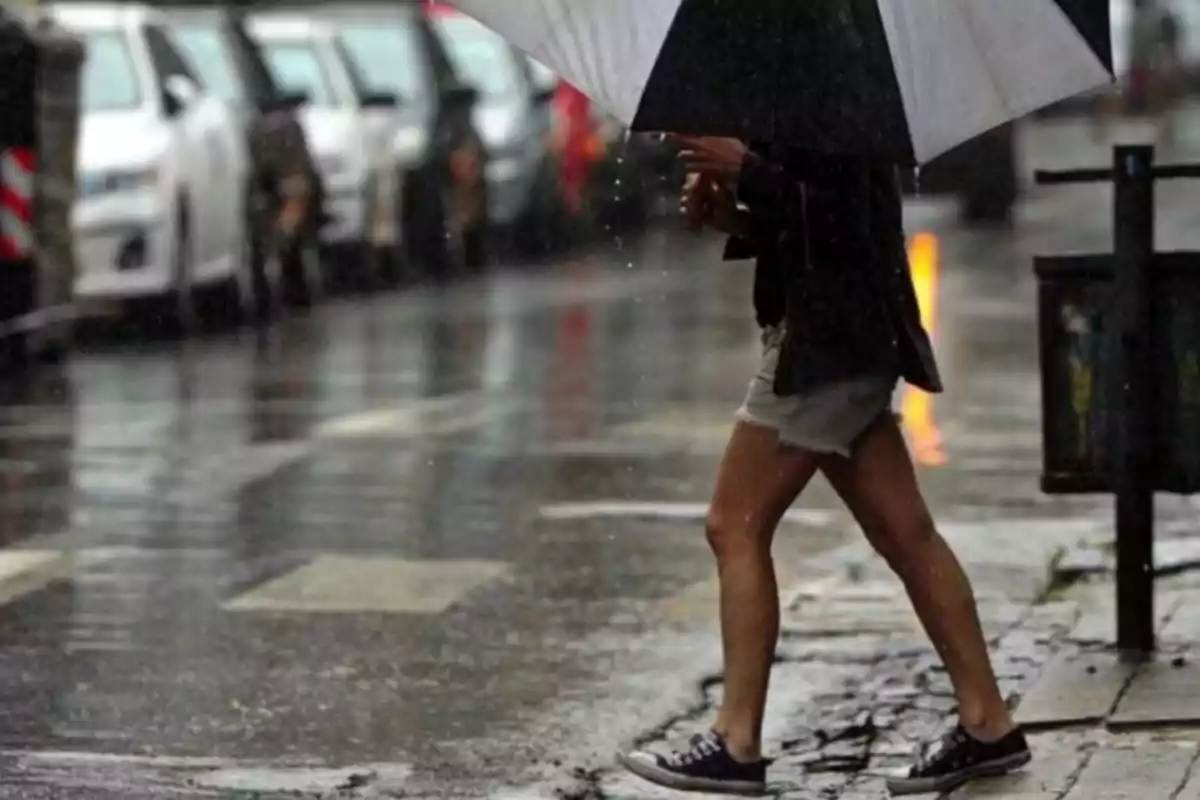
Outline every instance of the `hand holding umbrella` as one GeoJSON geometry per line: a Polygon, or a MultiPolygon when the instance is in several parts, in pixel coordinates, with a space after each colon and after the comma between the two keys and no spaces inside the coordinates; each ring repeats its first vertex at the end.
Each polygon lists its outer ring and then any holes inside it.
{"type": "Polygon", "coordinates": [[[690,171],[709,175],[719,179],[727,185],[736,183],[749,151],[746,145],[739,140],[730,138],[682,135],[677,138],[682,148],[679,155],[690,171]]]}
{"type": "Polygon", "coordinates": [[[724,181],[710,173],[689,172],[682,193],[680,210],[686,229],[698,233],[705,225],[732,236],[744,235],[745,229],[745,212],[740,210],[733,192],[724,181]]]}

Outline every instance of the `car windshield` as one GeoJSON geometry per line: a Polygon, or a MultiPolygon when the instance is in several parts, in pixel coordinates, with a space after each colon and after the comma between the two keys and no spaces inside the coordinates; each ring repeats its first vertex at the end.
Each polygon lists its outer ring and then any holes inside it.
{"type": "Polygon", "coordinates": [[[262,43],[263,56],[283,94],[304,94],[311,105],[330,107],[338,105],[336,94],[315,43],[307,40],[269,40],[262,43]]]}
{"type": "Polygon", "coordinates": [[[209,92],[217,98],[229,103],[242,101],[243,93],[231,50],[219,26],[199,24],[180,24],[173,27],[172,34],[176,43],[209,92]]]}
{"type": "Polygon", "coordinates": [[[127,37],[121,32],[94,32],[86,35],[86,62],[82,78],[82,106],[84,111],[98,112],[136,109],[143,104],[143,93],[127,37]]]}
{"type": "Polygon", "coordinates": [[[420,45],[417,32],[410,25],[378,24],[353,22],[342,25],[339,36],[355,71],[369,92],[383,92],[395,94],[401,102],[410,102],[421,98],[428,93],[429,80],[420,57],[420,45]]]}
{"type": "Polygon", "coordinates": [[[509,46],[497,35],[478,22],[468,17],[455,15],[442,15],[435,18],[435,23],[442,35],[446,48],[456,70],[463,79],[487,97],[498,97],[511,96],[519,91],[521,76],[518,62],[509,46]]]}

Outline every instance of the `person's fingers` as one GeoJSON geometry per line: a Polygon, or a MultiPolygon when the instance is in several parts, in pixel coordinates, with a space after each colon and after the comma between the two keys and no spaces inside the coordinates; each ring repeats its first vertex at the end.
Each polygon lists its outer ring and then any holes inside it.
{"type": "Polygon", "coordinates": [[[685,158],[689,157],[700,156],[710,157],[717,152],[714,148],[702,141],[698,141],[684,142],[680,152],[680,156],[685,158]]]}
{"type": "Polygon", "coordinates": [[[717,171],[719,166],[717,162],[709,155],[696,152],[691,152],[682,156],[682,160],[689,170],[696,172],[710,172],[717,171]]]}
{"type": "Polygon", "coordinates": [[[680,212],[684,220],[686,226],[690,228],[697,227],[702,224],[703,210],[703,205],[699,197],[694,190],[687,190],[682,195],[680,201],[680,212]]]}
{"type": "Polygon", "coordinates": [[[719,176],[711,174],[705,175],[707,191],[713,195],[719,197],[723,197],[729,194],[730,191],[724,180],[719,176]]]}

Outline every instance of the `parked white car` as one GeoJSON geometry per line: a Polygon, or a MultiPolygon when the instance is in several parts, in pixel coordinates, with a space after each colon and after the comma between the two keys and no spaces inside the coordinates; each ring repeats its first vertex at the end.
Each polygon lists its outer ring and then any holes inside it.
{"type": "Polygon", "coordinates": [[[81,299],[130,300],[144,298],[167,298],[164,316],[186,333],[205,309],[244,311],[250,295],[242,187],[250,164],[230,109],[208,95],[172,44],[156,12],[140,5],[71,3],[52,6],[52,15],[63,26],[81,36],[86,43],[78,165],[78,196],[72,219],[80,265],[74,292],[81,299]],[[197,304],[200,288],[221,289],[220,304],[197,304]]]}
{"type": "MultiPolygon", "coordinates": [[[[377,241],[374,209],[384,200],[390,210],[394,191],[395,159],[391,141],[395,135],[395,95],[364,92],[332,25],[315,19],[281,13],[266,13],[250,17],[247,30],[259,42],[265,62],[283,91],[307,98],[298,112],[326,188],[326,211],[330,218],[321,235],[324,243],[357,256],[347,261],[358,274],[332,276],[336,279],[359,283],[370,266],[369,246],[377,241]]],[[[383,214],[389,221],[397,215],[383,214]]]]}

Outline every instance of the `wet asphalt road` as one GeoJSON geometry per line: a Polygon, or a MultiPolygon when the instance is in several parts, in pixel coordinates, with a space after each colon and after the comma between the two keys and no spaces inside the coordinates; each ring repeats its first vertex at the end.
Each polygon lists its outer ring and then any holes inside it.
{"type": "MultiPolygon", "coordinates": [[[[335,303],[261,333],[244,332],[180,343],[112,343],[85,347],[64,366],[0,388],[0,600],[0,798],[71,798],[335,796],[541,797],[503,789],[608,760],[619,739],[664,723],[695,691],[671,676],[715,654],[710,622],[712,566],[699,528],[716,461],[757,355],[747,268],[718,264],[719,241],[659,231],[557,265],[501,270],[469,283],[335,303]]],[[[1027,203],[1015,232],[963,232],[937,201],[912,202],[909,229],[938,235],[936,342],[951,390],[928,405],[898,395],[926,487],[940,517],[1069,513],[1073,501],[1038,496],[1039,447],[1032,253],[1103,246],[1107,237],[1104,201],[1071,191],[1027,203]]],[[[826,487],[816,486],[777,547],[785,580],[811,554],[839,544],[849,528],[826,487]]],[[[1181,195],[1163,213],[1168,238],[1193,228],[1181,195]]]]}

